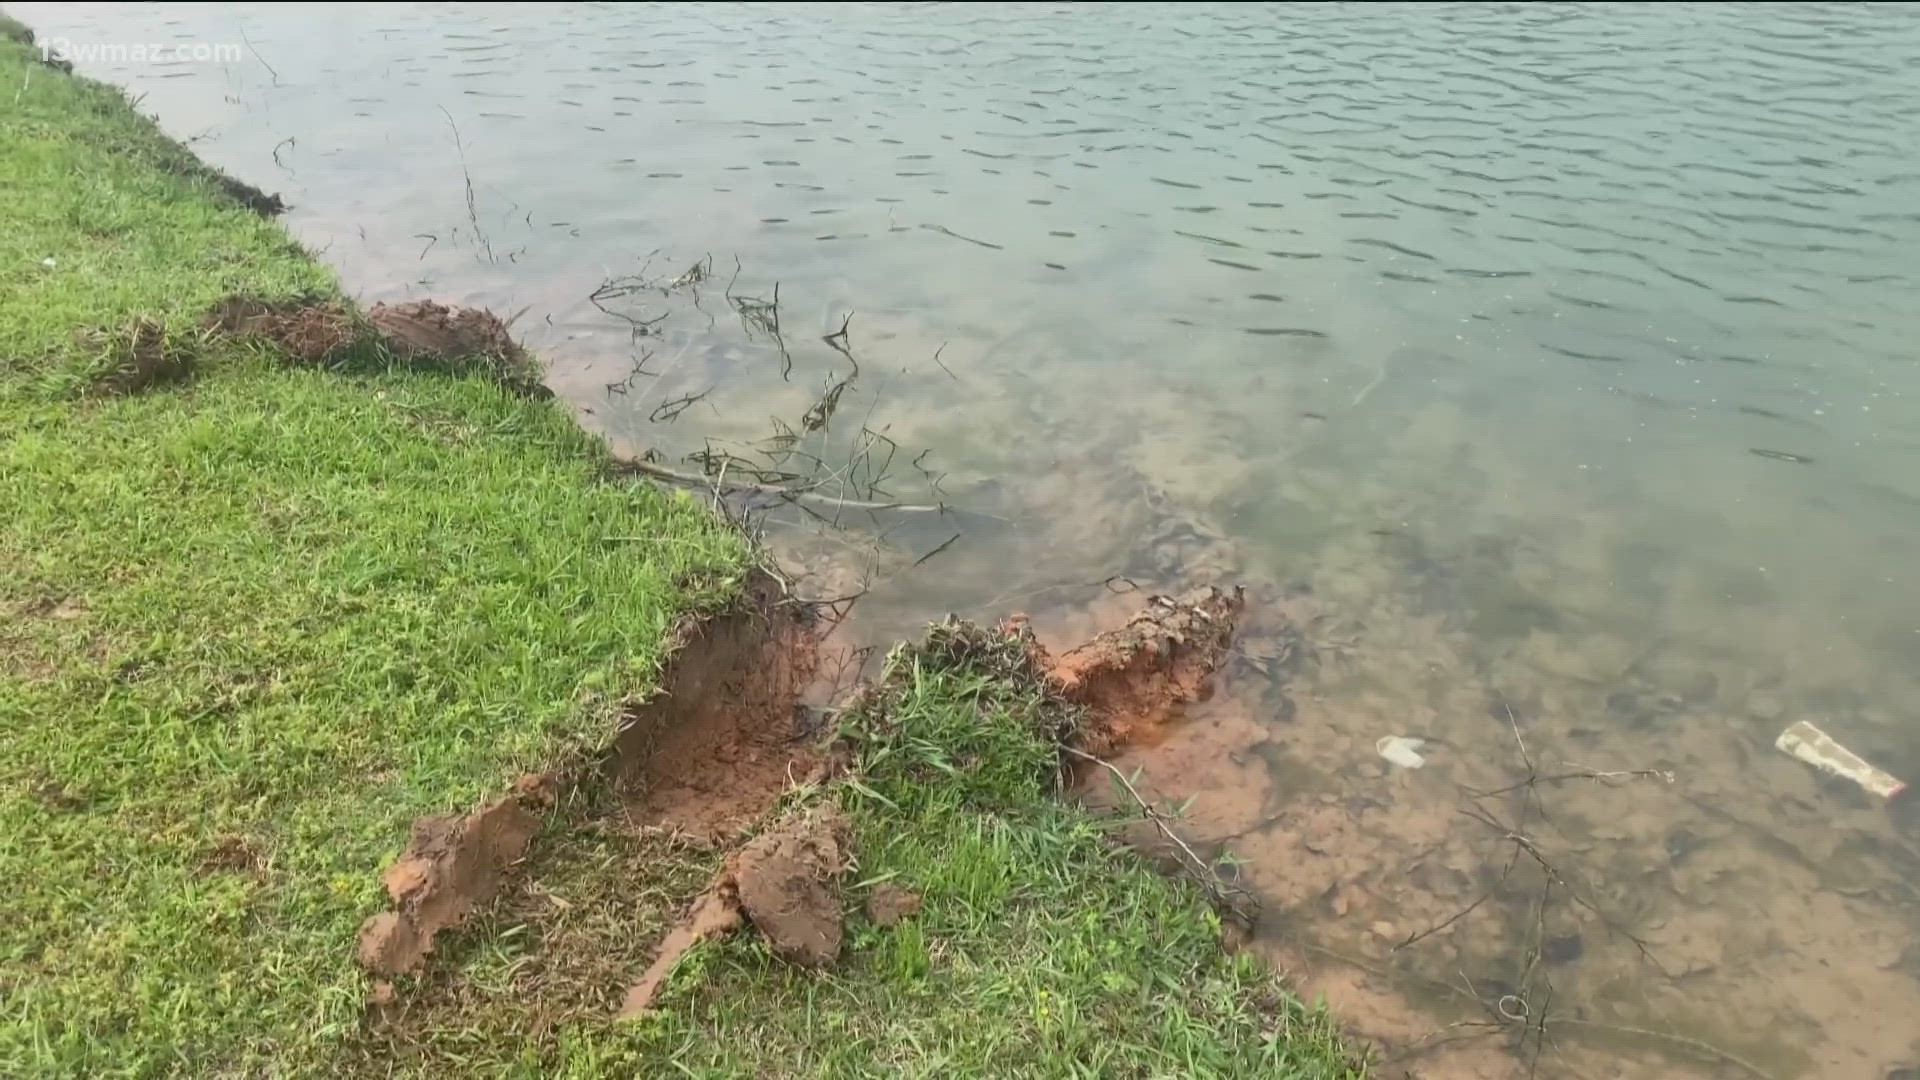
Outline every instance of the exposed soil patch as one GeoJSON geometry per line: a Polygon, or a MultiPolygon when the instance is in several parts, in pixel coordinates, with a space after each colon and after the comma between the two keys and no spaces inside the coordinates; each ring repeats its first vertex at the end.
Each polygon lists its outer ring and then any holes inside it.
{"type": "Polygon", "coordinates": [[[818,640],[802,608],[781,601],[776,585],[764,580],[751,586],[755,595],[750,614],[709,623],[678,648],[671,676],[654,697],[631,708],[614,757],[615,777],[633,821],[672,829],[695,844],[724,846],[769,810],[791,783],[821,777],[828,765],[798,700],[815,676],[818,640]]]}
{"type": "Polygon", "coordinates": [[[525,855],[539,822],[518,797],[509,795],[462,816],[424,818],[416,822],[408,849],[382,876],[395,909],[372,916],[360,930],[357,952],[361,965],[376,974],[389,976],[412,972],[431,954],[436,934],[460,923],[480,904],[492,898],[510,867],[525,855]]]}
{"type": "Polygon", "coordinates": [[[640,979],[628,990],[619,1015],[623,1019],[636,1017],[651,1009],[674,969],[687,952],[703,941],[730,933],[742,924],[744,916],[730,881],[722,881],[696,898],[685,919],[671,930],[662,941],[657,956],[640,979]]]}
{"type": "Polygon", "coordinates": [[[865,910],[869,921],[880,927],[890,928],[897,925],[902,921],[918,914],[922,906],[922,897],[918,894],[890,883],[884,883],[877,886],[870,892],[865,905],[865,910]]]}
{"type": "Polygon", "coordinates": [[[1175,597],[1156,596],[1123,627],[1105,633],[1053,660],[1035,643],[1035,658],[1063,697],[1086,707],[1089,716],[1079,742],[1091,752],[1102,752],[1144,736],[1174,716],[1182,706],[1208,695],[1211,676],[1226,656],[1244,600],[1240,589],[1229,593],[1207,585],[1175,597]]]}
{"type": "Polygon", "coordinates": [[[104,366],[95,380],[95,386],[103,392],[117,394],[134,393],[158,385],[183,379],[192,373],[195,356],[182,342],[170,339],[163,325],[153,319],[139,318],[118,330],[92,334],[92,342],[104,355],[104,366]]]}
{"type": "Polygon", "coordinates": [[[800,966],[819,967],[832,963],[839,955],[844,932],[839,881],[851,862],[850,825],[836,807],[826,806],[791,816],[756,837],[729,858],[713,885],[693,902],[686,918],[663,939],[658,955],[640,980],[629,989],[620,1016],[637,1017],[651,1007],[678,961],[699,942],[727,934],[747,920],[765,937],[774,954],[800,966]]]}
{"type": "MultiPolygon", "coordinates": [[[[681,629],[659,692],[630,708],[604,768],[615,790],[623,794],[628,824],[663,828],[703,846],[724,845],[770,810],[792,781],[823,776],[828,758],[814,746],[808,726],[796,723],[796,702],[814,673],[816,641],[804,608],[786,602],[772,580],[759,577],[748,585],[749,600],[741,610],[681,629]]],[[[436,934],[460,924],[495,896],[539,829],[539,818],[578,777],[537,774],[521,778],[510,794],[459,817],[425,817],[414,825],[412,843],[382,877],[394,907],[369,919],[359,932],[359,962],[377,976],[416,972],[433,950],[436,934]]],[[[746,908],[776,915],[767,894],[746,908]]],[[[728,879],[756,880],[744,865],[728,879]]]]}
{"type": "Polygon", "coordinates": [[[264,339],[271,342],[291,357],[307,363],[321,363],[357,339],[360,327],[352,312],[340,303],[292,305],[275,305],[236,296],[222,302],[205,318],[206,327],[235,335],[264,339]]]}

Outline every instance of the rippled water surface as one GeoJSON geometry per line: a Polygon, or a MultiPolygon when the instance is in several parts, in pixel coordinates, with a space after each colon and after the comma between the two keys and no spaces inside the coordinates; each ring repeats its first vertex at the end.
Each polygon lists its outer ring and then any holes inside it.
{"type": "Polygon", "coordinates": [[[817,510],[843,527],[778,534],[820,593],[858,591],[856,634],[883,641],[946,609],[985,617],[1021,607],[1062,639],[1107,625],[1148,590],[1199,580],[1246,584],[1248,624],[1214,701],[1135,756],[1202,838],[1231,848],[1270,911],[1259,943],[1415,1075],[1912,1077],[1920,1056],[1920,816],[1815,773],[1772,747],[1785,724],[1809,718],[1893,774],[1920,779],[1920,623],[1913,566],[1920,515],[1920,76],[1920,9],[1900,6],[794,7],[64,7],[19,3],[16,14],[74,46],[81,71],[123,83],[199,153],[295,203],[289,225],[369,300],[429,295],[508,311],[587,422],[682,469],[695,451],[782,460],[828,495],[945,503],[946,515],[817,510]],[[80,51],[106,42],[240,42],[237,62],[147,62],[80,51]],[[590,298],[610,278],[666,283],[700,262],[706,281],[590,298]],[[1382,761],[1377,740],[1426,737],[1424,769],[1382,761]],[[773,300],[783,343],[739,318],[738,297],[773,300]]]}

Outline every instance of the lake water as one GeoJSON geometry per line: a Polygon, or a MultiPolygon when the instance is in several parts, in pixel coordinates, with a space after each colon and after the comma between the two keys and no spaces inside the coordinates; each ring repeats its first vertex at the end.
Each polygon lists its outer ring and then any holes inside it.
{"type": "Polygon", "coordinates": [[[1022,608],[1059,641],[1109,625],[1148,591],[1203,580],[1248,586],[1248,623],[1214,701],[1132,757],[1202,839],[1230,847],[1269,911],[1258,945],[1415,1075],[1913,1077],[1920,1061],[1920,819],[1774,750],[1781,728],[1807,718],[1892,774],[1920,781],[1920,624],[1913,556],[1920,525],[1920,8],[1899,5],[1116,7],[73,7],[9,5],[44,36],[69,38],[81,71],[125,85],[203,156],[295,204],[287,223],[367,300],[428,296],[508,311],[587,423],[678,468],[779,469],[840,498],[941,502],[945,515],[814,508],[840,527],[774,514],[774,540],[820,596],[865,590],[850,632],[881,643],[946,610],[987,618],[1022,608]],[[232,62],[86,52],[103,43],[229,44],[232,62]],[[1424,737],[1425,768],[1396,767],[1375,752],[1383,736],[1424,737]],[[1533,773],[1667,772],[1520,787],[1533,773]],[[674,288],[620,290],[622,278],[666,285],[698,263],[712,275],[674,288]]]}

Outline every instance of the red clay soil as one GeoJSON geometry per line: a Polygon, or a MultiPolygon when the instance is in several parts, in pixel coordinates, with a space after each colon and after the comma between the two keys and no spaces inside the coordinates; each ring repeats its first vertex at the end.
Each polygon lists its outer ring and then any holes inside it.
{"type": "Polygon", "coordinates": [[[649,1011],[679,959],[698,942],[730,932],[748,920],[764,937],[775,954],[800,966],[821,967],[832,963],[840,953],[844,931],[839,881],[852,862],[851,826],[837,808],[828,806],[793,815],[753,839],[727,860],[712,886],[694,901],[686,918],[666,936],[652,965],[629,990],[620,1015],[627,1019],[649,1011]]]}
{"type": "Polygon", "coordinates": [[[884,928],[891,928],[905,919],[918,914],[922,906],[922,897],[918,894],[890,883],[883,883],[874,887],[867,898],[865,909],[869,922],[884,928]]]}
{"type": "MultiPolygon", "coordinates": [[[[1225,658],[1245,599],[1240,589],[1227,593],[1208,585],[1175,597],[1156,596],[1123,627],[1105,633],[1053,660],[1037,642],[1030,645],[1036,665],[1046,672],[1062,697],[1086,707],[1089,717],[1078,738],[1088,752],[1102,753],[1147,735],[1173,717],[1189,702],[1204,699],[1210,691],[1212,674],[1225,658]]],[[[1023,620],[1016,615],[1011,628],[1023,632],[1023,620]]]]}
{"type": "Polygon", "coordinates": [[[362,965],[377,976],[392,976],[415,971],[430,953],[437,933],[464,921],[476,906],[493,896],[510,867],[523,857],[539,823],[522,801],[533,797],[517,794],[504,797],[462,816],[422,818],[414,824],[410,847],[382,876],[394,909],[371,916],[359,933],[357,955],[362,965]]]}
{"type": "Polygon", "coordinates": [[[770,810],[790,784],[821,779],[828,765],[797,702],[812,680],[817,664],[817,636],[796,606],[780,603],[771,583],[760,583],[752,614],[713,622],[677,651],[673,677],[660,694],[631,709],[616,754],[616,782],[628,792],[628,815],[638,823],[671,829],[690,842],[704,846],[725,846],[770,810]]]}
{"type": "MultiPolygon", "coordinates": [[[[800,610],[782,602],[771,581],[755,580],[747,608],[683,629],[657,694],[630,708],[609,762],[615,783],[634,792],[627,809],[638,824],[666,827],[697,843],[724,844],[772,808],[791,781],[823,777],[827,761],[796,728],[795,700],[812,677],[815,639],[800,610]]],[[[362,966],[383,978],[416,971],[431,953],[437,933],[458,925],[495,894],[538,830],[538,813],[554,804],[557,790],[580,778],[524,777],[511,794],[460,816],[424,818],[415,823],[410,847],[382,876],[394,907],[369,919],[360,930],[357,953],[362,966]]]]}
{"type": "Polygon", "coordinates": [[[506,361],[521,362],[526,354],[513,340],[506,323],[490,311],[476,308],[454,307],[424,300],[392,305],[377,302],[368,314],[368,319],[398,355],[437,358],[488,357],[506,361]]]}
{"type": "Polygon", "coordinates": [[[358,330],[353,314],[342,304],[275,305],[235,296],[221,302],[210,312],[205,321],[206,327],[237,336],[263,339],[275,344],[289,356],[306,363],[320,363],[355,340],[358,330]]]}

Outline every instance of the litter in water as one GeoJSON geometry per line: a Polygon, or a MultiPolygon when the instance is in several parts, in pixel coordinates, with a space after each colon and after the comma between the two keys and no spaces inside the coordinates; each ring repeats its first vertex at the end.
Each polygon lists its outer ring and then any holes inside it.
{"type": "Polygon", "coordinates": [[[1420,753],[1427,741],[1417,737],[1387,736],[1377,740],[1376,749],[1380,756],[1392,764],[1403,768],[1417,769],[1425,765],[1425,757],[1420,753]]]}
{"type": "Polygon", "coordinates": [[[1777,748],[1824,771],[1852,780],[1870,792],[1891,799],[1905,790],[1907,785],[1863,760],[1809,722],[1800,721],[1785,729],[1776,741],[1777,748]]]}

